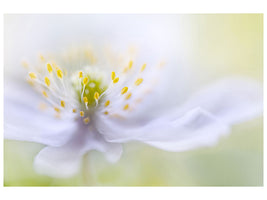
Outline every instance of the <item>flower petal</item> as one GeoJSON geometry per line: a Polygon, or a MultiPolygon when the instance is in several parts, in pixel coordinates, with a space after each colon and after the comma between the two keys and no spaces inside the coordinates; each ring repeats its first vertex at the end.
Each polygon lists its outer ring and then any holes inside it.
{"type": "Polygon", "coordinates": [[[98,126],[98,129],[108,141],[113,142],[126,142],[134,140],[139,141],[170,151],[182,151],[191,149],[202,146],[209,146],[215,144],[220,137],[221,136],[227,134],[229,130],[228,126],[222,123],[212,115],[206,111],[200,108],[195,108],[185,114],[181,117],[171,120],[165,116],[152,121],[142,126],[136,127],[128,128],[122,124],[115,123],[114,121],[102,121],[101,126],[98,126]]]}
{"type": "Polygon", "coordinates": [[[239,123],[243,121],[249,120],[262,114],[263,110],[263,94],[261,85],[257,82],[253,80],[244,78],[239,78],[235,77],[233,78],[224,79],[200,91],[194,95],[179,109],[179,113],[182,113],[187,110],[197,106],[201,107],[207,110],[221,120],[228,124],[234,124],[239,123]]]}
{"type": "Polygon", "coordinates": [[[67,119],[63,120],[54,118],[50,113],[43,112],[37,108],[37,103],[39,99],[37,95],[23,88],[21,88],[16,90],[16,92],[8,92],[11,91],[15,91],[10,89],[5,91],[4,106],[4,135],[5,139],[17,140],[35,142],[44,144],[52,146],[60,146],[66,143],[72,135],[77,128],[77,123],[72,119],[67,119]]]}
{"type": "Polygon", "coordinates": [[[47,147],[42,150],[36,157],[34,163],[34,167],[37,172],[44,175],[61,178],[66,178],[74,175],[80,170],[83,155],[88,151],[93,150],[97,150],[101,152],[106,153],[107,159],[112,162],[116,161],[120,158],[122,151],[121,145],[119,144],[106,142],[100,135],[92,130],[88,130],[88,127],[84,126],[77,130],[74,137],[66,144],[61,147],[47,147]]]}

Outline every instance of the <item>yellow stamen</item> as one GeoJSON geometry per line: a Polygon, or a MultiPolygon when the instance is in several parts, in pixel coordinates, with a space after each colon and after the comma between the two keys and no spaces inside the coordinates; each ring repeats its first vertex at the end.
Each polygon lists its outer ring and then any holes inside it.
{"type": "Polygon", "coordinates": [[[45,95],[43,96],[47,98],[48,96],[45,90],[44,92],[43,90],[42,94],[45,95]]]}
{"type": "Polygon", "coordinates": [[[22,61],[22,63],[21,63],[24,68],[28,69],[29,67],[27,62],[26,61],[22,61]]]}
{"type": "Polygon", "coordinates": [[[114,80],[116,76],[115,72],[113,71],[111,74],[111,79],[114,80]]]}
{"type": "Polygon", "coordinates": [[[126,93],[128,91],[128,87],[124,87],[121,91],[121,93],[122,95],[126,93]]]}
{"type": "Polygon", "coordinates": [[[123,73],[125,73],[129,70],[128,69],[126,66],[123,71],[123,73]]]}
{"type": "Polygon", "coordinates": [[[36,79],[37,77],[35,73],[34,72],[30,72],[29,75],[31,79],[36,79]]]}
{"type": "Polygon", "coordinates": [[[39,105],[39,109],[43,111],[44,110],[48,107],[47,106],[45,103],[40,103],[39,105]]]}
{"type": "Polygon", "coordinates": [[[83,117],[84,117],[84,112],[82,111],[80,111],[80,116],[83,117]]]}
{"type": "Polygon", "coordinates": [[[142,64],[144,65],[142,66],[140,71],[143,72],[145,69],[146,68],[146,64],[142,64]]]}
{"type": "Polygon", "coordinates": [[[51,64],[47,63],[47,69],[49,73],[52,73],[52,68],[51,64]]]}
{"type": "Polygon", "coordinates": [[[127,104],[122,108],[125,110],[127,110],[129,108],[129,104],[127,104]]]}
{"type": "Polygon", "coordinates": [[[86,103],[88,103],[88,98],[87,97],[83,97],[83,101],[86,103]]]}
{"type": "Polygon", "coordinates": [[[90,119],[91,118],[87,117],[83,119],[83,121],[86,125],[87,124],[90,122],[90,119]]]}
{"type": "Polygon", "coordinates": [[[135,86],[136,84],[137,86],[141,84],[143,81],[143,79],[142,78],[138,78],[135,82],[135,86]]]}
{"type": "Polygon", "coordinates": [[[60,111],[60,109],[56,107],[55,106],[54,110],[59,113],[60,111]]]}
{"type": "Polygon", "coordinates": [[[108,115],[108,111],[105,111],[104,114],[107,115],[108,115]]]}
{"type": "Polygon", "coordinates": [[[74,109],[72,111],[73,113],[77,113],[75,112],[78,110],[74,109]]]}
{"type": "Polygon", "coordinates": [[[105,103],[105,107],[106,107],[110,104],[110,100],[107,100],[105,103]]]}
{"type": "Polygon", "coordinates": [[[129,63],[128,68],[131,69],[133,65],[133,61],[131,60],[129,63]]]}
{"type": "Polygon", "coordinates": [[[57,74],[58,78],[62,79],[63,77],[63,72],[59,69],[57,69],[57,74]]]}
{"type": "Polygon", "coordinates": [[[114,79],[113,82],[113,83],[117,83],[119,81],[119,77],[118,77],[114,79]]]}
{"type": "Polygon", "coordinates": [[[61,107],[65,108],[63,107],[65,107],[65,103],[62,99],[61,102],[61,107]]]}
{"type": "Polygon", "coordinates": [[[133,93],[128,93],[125,98],[126,100],[130,99],[130,98],[132,94],[133,93]]]}
{"type": "Polygon", "coordinates": [[[79,73],[79,78],[82,78],[83,76],[83,72],[81,70],[79,73]]]}
{"type": "Polygon", "coordinates": [[[44,80],[45,84],[49,87],[50,85],[50,81],[48,77],[45,77],[44,80]]]}
{"type": "Polygon", "coordinates": [[[85,77],[83,80],[83,84],[86,85],[88,82],[88,77],[85,77]]]}
{"type": "Polygon", "coordinates": [[[39,56],[39,57],[43,63],[45,60],[45,59],[41,53],[39,56]]]}
{"type": "Polygon", "coordinates": [[[100,93],[96,92],[94,94],[94,99],[97,100],[99,99],[99,94],[100,93]]]}

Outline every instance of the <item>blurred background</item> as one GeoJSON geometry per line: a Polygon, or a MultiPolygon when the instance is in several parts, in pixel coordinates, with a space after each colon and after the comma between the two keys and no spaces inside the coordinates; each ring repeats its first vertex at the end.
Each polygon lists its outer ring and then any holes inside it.
{"type": "MultiPolygon", "coordinates": [[[[8,84],[8,76],[20,76],[16,72],[21,68],[20,63],[23,58],[35,55],[41,51],[58,50],[70,45],[86,41],[96,43],[100,45],[108,43],[112,45],[117,43],[134,44],[149,48],[155,56],[160,55],[173,63],[177,63],[183,67],[175,69],[179,75],[179,70],[186,69],[195,70],[191,78],[198,77],[199,86],[222,77],[234,75],[247,76],[263,82],[263,14],[211,14],[191,15],[5,15],[4,39],[5,43],[5,85],[8,84]],[[156,45],[161,48],[150,48],[156,45]]],[[[105,186],[259,186],[263,185],[263,117],[248,122],[234,126],[230,135],[220,140],[217,146],[179,153],[167,152],[138,143],[131,143],[124,145],[124,153],[118,163],[112,164],[108,163],[102,154],[97,152],[89,152],[84,158],[84,166],[77,176],[67,179],[56,179],[36,174],[33,169],[33,159],[43,147],[43,145],[28,142],[4,141],[4,186],[80,186],[84,185],[105,186]]],[[[178,84],[174,82],[174,86],[179,89],[178,84]]]]}

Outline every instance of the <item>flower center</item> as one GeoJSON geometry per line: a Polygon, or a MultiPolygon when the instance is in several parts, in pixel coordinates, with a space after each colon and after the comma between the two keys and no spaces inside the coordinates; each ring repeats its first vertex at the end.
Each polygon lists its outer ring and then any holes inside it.
{"type": "Polygon", "coordinates": [[[74,73],[73,82],[72,84],[75,90],[76,96],[77,94],[77,98],[81,105],[81,109],[84,110],[90,110],[97,106],[100,103],[102,94],[104,93],[108,86],[104,83],[104,79],[102,73],[97,71],[92,72],[87,69],[86,72],[79,71],[78,76],[74,73]]]}

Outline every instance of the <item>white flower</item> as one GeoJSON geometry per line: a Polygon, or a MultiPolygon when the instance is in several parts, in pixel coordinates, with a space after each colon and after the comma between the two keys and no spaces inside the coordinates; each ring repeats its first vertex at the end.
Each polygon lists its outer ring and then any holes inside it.
{"type": "MultiPolygon", "coordinates": [[[[94,53],[90,50],[79,49],[62,55],[48,56],[40,56],[40,61],[36,63],[22,63],[29,70],[27,78],[29,85],[6,84],[5,91],[5,138],[9,139],[35,142],[47,145],[35,158],[34,166],[37,172],[50,176],[61,177],[67,177],[73,175],[79,170],[82,160],[82,156],[90,150],[96,150],[104,153],[109,161],[116,162],[122,154],[122,144],[131,141],[139,141],[167,151],[184,151],[203,146],[215,145],[220,137],[228,133],[231,125],[247,120],[262,113],[262,97],[259,85],[251,80],[237,78],[225,79],[216,83],[193,94],[177,107],[167,109],[168,99],[176,98],[166,87],[173,82],[167,78],[168,64],[158,63],[142,63],[131,54],[122,57],[110,56],[109,52],[106,60],[101,56],[97,57],[98,62],[94,53]],[[46,100],[46,104],[39,103],[46,100]]],[[[182,85],[178,90],[186,88],[182,85]]]]}
{"type": "Polygon", "coordinates": [[[9,26],[6,33],[5,60],[4,123],[4,135],[6,139],[36,142],[47,146],[35,157],[34,166],[37,172],[50,176],[59,177],[68,177],[73,175],[79,170],[82,160],[82,156],[90,150],[96,150],[104,153],[109,161],[116,162],[122,154],[122,144],[131,141],[139,141],[167,151],[184,151],[203,146],[210,146],[216,144],[220,137],[228,133],[231,125],[245,121],[262,114],[262,91],[260,85],[255,81],[245,78],[229,78],[221,80],[201,89],[195,85],[196,74],[188,74],[188,69],[184,63],[179,70],[173,70],[177,63],[176,56],[185,57],[181,30],[188,26],[183,26],[180,17],[168,15],[143,15],[48,15],[24,15],[7,17],[5,22],[9,26]],[[20,72],[18,68],[13,68],[21,57],[31,54],[39,49],[57,49],[66,45],[84,42],[88,38],[100,47],[108,41],[116,49],[115,54],[107,50],[101,53],[99,49],[78,49],[55,55],[45,54],[37,60],[22,64],[28,69],[27,73],[20,72]],[[132,50],[124,55],[120,55],[120,49],[131,43],[137,44],[143,50],[137,58],[132,50]],[[166,65],[160,61],[159,55],[165,57],[166,65]],[[22,77],[27,77],[28,83],[20,81],[22,77]]]}

